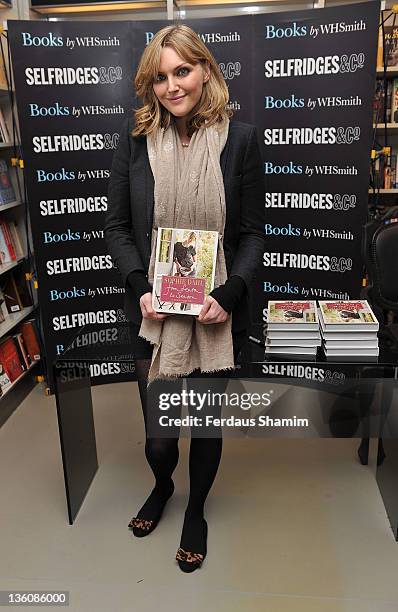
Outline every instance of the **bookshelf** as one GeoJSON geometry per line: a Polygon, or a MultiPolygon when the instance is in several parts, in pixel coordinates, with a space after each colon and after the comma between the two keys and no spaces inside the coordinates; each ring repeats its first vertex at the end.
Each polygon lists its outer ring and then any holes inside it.
{"type": "MultiPolygon", "coordinates": [[[[20,331],[20,326],[29,318],[34,318],[37,307],[37,292],[33,285],[27,278],[26,273],[32,270],[33,258],[29,246],[32,242],[29,222],[24,197],[23,169],[18,165],[12,165],[12,158],[21,158],[19,138],[19,129],[11,71],[8,65],[4,66],[0,55],[0,157],[6,164],[2,172],[2,179],[8,179],[8,183],[3,180],[0,182],[9,186],[8,192],[0,190],[0,248],[1,256],[0,271],[1,299],[3,300],[3,288],[9,288],[13,281],[11,276],[23,283],[29,284],[30,299],[26,302],[20,302],[20,311],[10,312],[10,295],[6,290],[8,310],[3,302],[1,308],[5,319],[0,324],[0,344],[20,331]],[[19,239],[17,243],[14,233],[9,230],[12,226],[16,226],[19,239]],[[11,252],[10,239],[13,243],[15,254],[11,252]],[[32,305],[24,305],[32,300],[32,305]]],[[[30,366],[11,384],[3,387],[0,397],[0,427],[23,400],[37,382],[37,375],[42,371],[42,362],[33,360],[30,366]]],[[[4,35],[0,39],[5,55],[8,62],[7,45],[4,35]]],[[[19,361],[23,362],[22,353],[18,348],[19,361]]],[[[18,349],[17,335],[13,341],[18,349]]]]}
{"type": "Polygon", "coordinates": [[[380,209],[397,205],[398,183],[398,68],[397,42],[398,24],[393,10],[387,9],[381,12],[380,19],[384,24],[384,31],[380,25],[379,30],[375,89],[373,107],[373,127],[374,133],[370,171],[369,205],[380,209]]]}

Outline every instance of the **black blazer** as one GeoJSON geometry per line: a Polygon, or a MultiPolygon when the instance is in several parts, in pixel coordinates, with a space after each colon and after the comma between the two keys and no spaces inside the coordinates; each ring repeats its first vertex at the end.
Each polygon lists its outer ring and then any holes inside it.
{"type": "MultiPolygon", "coordinates": [[[[121,274],[125,288],[124,310],[129,321],[140,324],[142,318],[139,305],[127,281],[129,273],[136,271],[148,272],[150,256],[154,198],[154,181],[147,154],[146,136],[132,137],[131,132],[134,126],[134,118],[129,118],[123,123],[118,147],[114,154],[108,191],[108,207],[104,227],[107,246],[115,265],[121,274]]],[[[263,257],[264,245],[265,194],[263,165],[260,154],[255,126],[231,120],[227,141],[220,160],[224,181],[226,201],[226,220],[224,236],[224,248],[228,275],[239,275],[248,288],[263,257]]],[[[232,313],[234,332],[248,328],[249,316],[246,292],[232,313]]]]}

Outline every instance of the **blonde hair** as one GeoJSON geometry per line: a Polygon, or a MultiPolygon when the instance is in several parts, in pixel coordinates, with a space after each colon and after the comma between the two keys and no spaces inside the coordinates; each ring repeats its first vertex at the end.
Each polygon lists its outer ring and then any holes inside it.
{"type": "Polygon", "coordinates": [[[204,84],[202,94],[195,114],[188,122],[188,134],[192,135],[193,131],[204,126],[205,122],[207,126],[213,125],[232,116],[232,111],[226,108],[229,98],[228,89],[220,69],[214,57],[196,33],[189,27],[185,25],[171,25],[159,30],[142,54],[135,78],[135,86],[137,95],[142,99],[143,106],[135,111],[135,127],[132,133],[133,136],[146,135],[162,127],[167,128],[171,121],[171,114],[159,101],[153,89],[153,84],[158,74],[161,52],[164,47],[170,47],[185,61],[194,65],[198,63],[211,66],[209,78],[204,84]]]}

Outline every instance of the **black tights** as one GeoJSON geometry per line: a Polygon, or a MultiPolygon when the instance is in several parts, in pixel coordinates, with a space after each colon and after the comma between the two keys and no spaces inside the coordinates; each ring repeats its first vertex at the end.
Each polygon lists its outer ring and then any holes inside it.
{"type": "MultiPolygon", "coordinates": [[[[189,461],[190,491],[186,514],[193,518],[199,518],[203,516],[204,504],[216,476],[222,453],[222,438],[204,438],[192,437],[190,446],[189,461]]],[[[155,487],[159,492],[168,491],[170,487],[171,476],[177,465],[179,457],[178,438],[152,438],[146,437],[145,454],[156,481],[155,487]]],[[[147,378],[151,360],[136,360],[136,371],[146,431],[147,431],[147,378]]]]}

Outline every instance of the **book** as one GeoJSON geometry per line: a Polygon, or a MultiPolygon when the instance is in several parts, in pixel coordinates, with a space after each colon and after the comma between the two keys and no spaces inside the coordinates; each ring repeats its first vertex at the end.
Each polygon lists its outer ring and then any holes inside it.
{"type": "Polygon", "coordinates": [[[9,336],[4,339],[0,344],[0,360],[12,384],[24,371],[20,362],[19,355],[13,338],[9,336]]]}
{"type": "Polygon", "coordinates": [[[4,117],[1,107],[0,108],[0,130],[3,141],[8,143],[11,141],[6,123],[4,117]]]}
{"type": "Polygon", "coordinates": [[[325,348],[324,350],[326,356],[336,356],[343,357],[347,356],[359,358],[363,356],[379,356],[379,348],[377,347],[375,348],[371,348],[357,349],[359,348],[351,349],[336,349],[338,348],[331,349],[325,348]]]}
{"type": "Polygon", "coordinates": [[[29,291],[28,284],[26,280],[25,273],[21,268],[16,268],[18,269],[12,271],[13,276],[20,303],[23,309],[33,305],[32,297],[29,291]]]}
{"type": "Polygon", "coordinates": [[[214,282],[218,240],[218,232],[207,230],[194,230],[174,228],[163,228],[159,227],[157,235],[152,303],[155,311],[161,313],[173,314],[198,315],[206,298],[214,287],[214,282]]]}
{"type": "Polygon", "coordinates": [[[3,264],[11,263],[11,258],[6,239],[2,228],[0,224],[0,263],[3,264]]]}
{"type": "Polygon", "coordinates": [[[315,331],[319,330],[319,324],[316,303],[314,300],[302,301],[280,301],[270,300],[268,303],[267,319],[269,332],[272,330],[285,331],[289,330],[296,331],[302,330],[315,331]]]}
{"type": "Polygon", "coordinates": [[[19,293],[17,285],[14,278],[13,274],[9,274],[2,288],[5,301],[8,312],[12,313],[21,311],[24,307],[19,293]]]}
{"type": "Polygon", "coordinates": [[[384,78],[377,78],[373,102],[373,124],[380,124],[385,122],[390,123],[392,120],[393,86],[393,82],[389,79],[385,88],[384,78]]]}
{"type": "Polygon", "coordinates": [[[292,354],[301,355],[316,355],[317,347],[309,346],[300,346],[302,347],[294,346],[296,347],[288,346],[277,346],[273,347],[266,345],[265,352],[269,354],[284,354],[288,355],[292,354]]]}
{"type": "Polygon", "coordinates": [[[397,123],[398,123],[398,79],[394,78],[392,82],[392,86],[391,107],[391,118],[392,122],[397,123]]]}
{"type": "Polygon", "coordinates": [[[271,329],[267,331],[267,337],[271,340],[277,339],[284,340],[288,339],[290,340],[297,339],[301,340],[305,339],[312,340],[320,340],[321,338],[319,331],[307,331],[306,329],[302,331],[290,331],[290,329],[287,331],[280,331],[271,329]]]}
{"type": "Polygon", "coordinates": [[[1,229],[3,233],[4,238],[12,261],[14,261],[17,259],[13,243],[11,234],[9,228],[8,223],[4,221],[3,220],[0,224],[1,229]]]}
{"type": "Polygon", "coordinates": [[[14,221],[9,221],[8,225],[13,243],[15,252],[18,259],[23,257],[25,253],[23,247],[18,227],[14,221]]]}
{"type": "Polygon", "coordinates": [[[22,332],[20,331],[13,335],[16,344],[19,349],[21,360],[22,365],[24,365],[26,369],[28,369],[33,361],[28,352],[25,345],[22,332]]]}
{"type": "Polygon", "coordinates": [[[379,29],[379,35],[377,59],[377,67],[383,70],[384,66],[393,67],[398,66],[398,25],[394,26],[384,25],[384,41],[383,36],[382,28],[379,29]]]}
{"type": "Polygon", "coordinates": [[[22,348],[20,340],[18,334],[13,334],[12,336],[19,358],[20,363],[23,370],[25,371],[28,367],[26,362],[25,359],[24,352],[22,348]]]}
{"type": "Polygon", "coordinates": [[[343,354],[345,355],[325,355],[326,361],[335,362],[361,363],[364,362],[369,363],[367,362],[378,363],[378,355],[373,356],[371,355],[349,355],[343,354]]]}
{"type": "Polygon", "coordinates": [[[322,319],[320,318],[322,337],[325,341],[334,340],[345,340],[349,341],[351,340],[355,341],[362,340],[372,340],[377,338],[377,331],[361,331],[363,330],[346,331],[339,329],[334,329],[327,331],[324,329],[324,325],[322,319]]]}
{"type": "Polygon", "coordinates": [[[15,192],[11,182],[6,162],[4,160],[0,160],[0,205],[7,204],[16,201],[15,192]]]}
{"type": "Polygon", "coordinates": [[[377,337],[373,340],[356,341],[350,340],[329,340],[324,343],[324,346],[327,350],[332,349],[342,349],[346,350],[357,349],[368,349],[378,348],[378,341],[377,337]]]}
{"type": "Polygon", "coordinates": [[[33,361],[40,360],[40,347],[35,325],[36,323],[34,319],[30,319],[24,322],[20,328],[22,332],[25,345],[28,353],[33,361]]]}
{"type": "Polygon", "coordinates": [[[368,331],[371,330],[377,331],[379,327],[378,321],[366,300],[344,301],[319,301],[321,326],[324,330],[328,331],[332,329],[342,330],[347,328],[347,331],[360,330],[368,331]]]}
{"type": "Polygon", "coordinates": [[[8,388],[10,387],[11,383],[11,382],[7,373],[4,368],[0,360],[0,395],[3,395],[8,388]]]}
{"type": "Polygon", "coordinates": [[[286,339],[272,339],[267,336],[266,341],[266,345],[271,347],[280,346],[302,347],[305,346],[321,346],[321,339],[290,339],[292,338],[286,339]]]}

